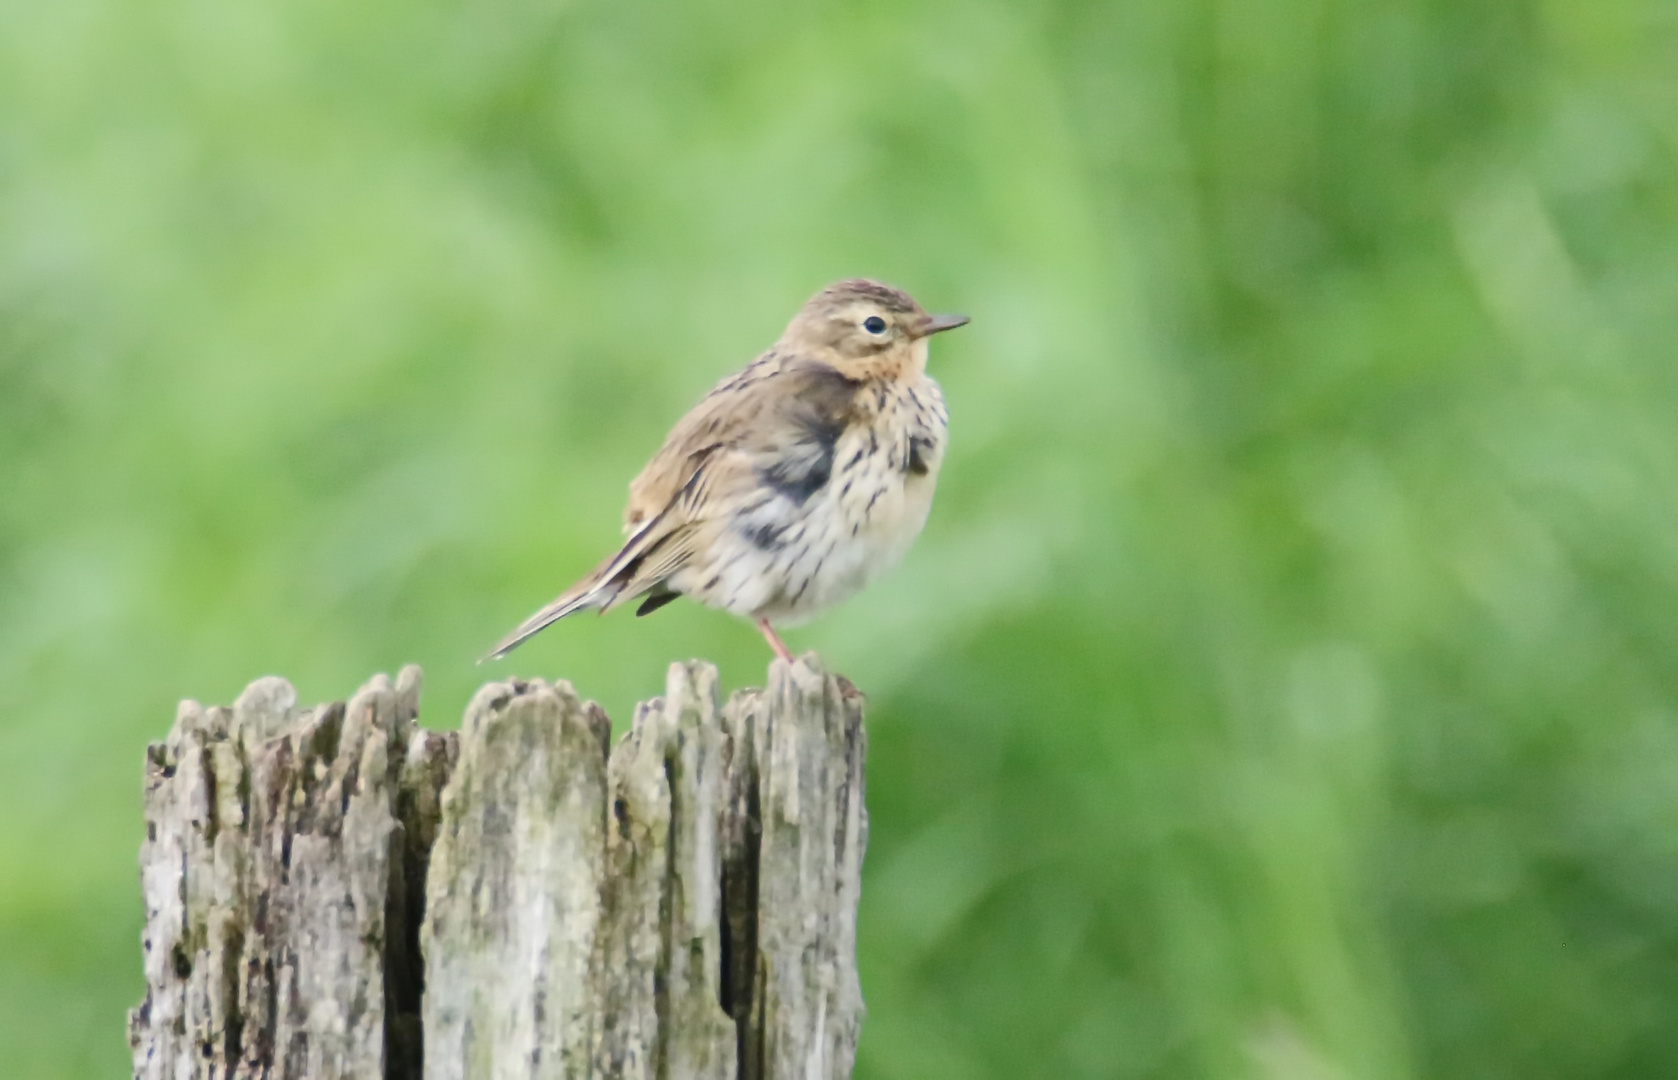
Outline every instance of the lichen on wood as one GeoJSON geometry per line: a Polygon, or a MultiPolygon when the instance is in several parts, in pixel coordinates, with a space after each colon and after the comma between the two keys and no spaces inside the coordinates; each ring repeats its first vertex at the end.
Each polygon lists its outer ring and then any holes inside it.
{"type": "Polygon", "coordinates": [[[387,1003],[387,974],[399,975],[407,927],[420,913],[408,910],[407,875],[423,871],[424,857],[409,835],[429,828],[424,808],[436,797],[413,794],[417,788],[441,786],[447,775],[453,738],[415,728],[420,672],[410,666],[394,682],[380,675],[345,703],[299,709],[290,684],[272,677],[251,684],[231,709],[184,702],[168,739],[147,751],[146,834],[141,857],[146,923],[143,939],[148,990],[129,1020],[135,1075],[146,1079],[184,1076],[361,1077],[385,1075],[386,1064],[418,1059],[414,1025],[387,1003]]]}
{"type": "Polygon", "coordinates": [[[865,827],[861,695],[811,658],[771,665],[769,690],[741,692],[719,707],[716,669],[701,663],[671,665],[664,696],[642,704],[614,749],[606,716],[562,682],[514,680],[486,685],[472,700],[458,736],[417,729],[419,671],[374,680],[347,703],[301,709],[283,679],[259,679],[230,710],[184,703],[168,739],[148,751],[143,877],[147,997],[129,1018],[136,1077],[411,1077],[840,1078],[849,1076],[862,1012],[853,951],[865,827]]]}

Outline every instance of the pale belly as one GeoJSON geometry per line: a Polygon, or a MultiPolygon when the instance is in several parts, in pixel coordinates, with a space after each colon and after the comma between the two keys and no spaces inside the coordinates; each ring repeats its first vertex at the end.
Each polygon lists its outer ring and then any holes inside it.
{"type": "Polygon", "coordinates": [[[704,604],[750,618],[764,617],[779,625],[797,625],[848,599],[896,565],[922,531],[932,503],[939,461],[929,462],[925,473],[910,472],[889,460],[888,453],[858,454],[863,433],[856,442],[842,441],[836,450],[833,479],[800,505],[776,499],[723,533],[707,552],[707,558],[672,577],[670,585],[704,604]]]}

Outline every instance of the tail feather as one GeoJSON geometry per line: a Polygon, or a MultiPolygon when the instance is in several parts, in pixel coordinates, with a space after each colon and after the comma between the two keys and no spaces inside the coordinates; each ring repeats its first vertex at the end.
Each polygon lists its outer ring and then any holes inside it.
{"type": "MultiPolygon", "coordinates": [[[[528,639],[555,622],[578,611],[604,606],[611,597],[598,595],[603,591],[599,583],[586,580],[531,615],[478,662],[501,658],[528,639]]],[[[615,590],[608,589],[604,591],[615,594],[615,590]]]]}
{"type": "Polygon", "coordinates": [[[529,617],[479,662],[502,657],[551,624],[580,610],[598,609],[604,612],[617,603],[639,596],[662,582],[677,565],[666,553],[656,560],[655,575],[650,576],[643,571],[647,558],[665,547],[672,533],[651,528],[655,520],[637,531],[621,548],[563,594],[529,617]]]}

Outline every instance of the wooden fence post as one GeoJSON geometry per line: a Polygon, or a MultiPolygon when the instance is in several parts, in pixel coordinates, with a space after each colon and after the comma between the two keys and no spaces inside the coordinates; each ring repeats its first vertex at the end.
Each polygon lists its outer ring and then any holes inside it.
{"type": "Polygon", "coordinates": [[[665,696],[642,704],[614,750],[606,715],[562,682],[492,682],[474,696],[458,734],[417,728],[419,669],[377,677],[347,702],[299,709],[291,686],[277,677],[254,682],[230,709],[184,702],[167,740],[148,749],[142,870],[146,996],[129,1021],[135,1076],[325,1080],[568,1077],[765,1080],[849,1077],[863,1008],[855,969],[855,920],[867,826],[863,798],[865,741],[860,694],[813,659],[771,664],[768,690],[739,692],[719,709],[716,670],[703,662],[671,665],[665,696]]]}

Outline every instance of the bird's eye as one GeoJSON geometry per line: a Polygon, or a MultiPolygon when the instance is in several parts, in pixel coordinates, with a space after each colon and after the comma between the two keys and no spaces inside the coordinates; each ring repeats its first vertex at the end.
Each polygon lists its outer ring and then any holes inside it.
{"type": "Polygon", "coordinates": [[[878,335],[884,332],[886,328],[886,323],[880,316],[869,316],[862,324],[864,329],[869,333],[878,335]]]}

